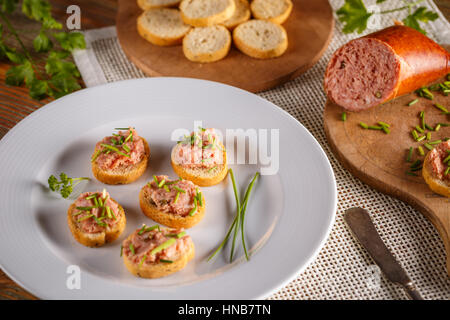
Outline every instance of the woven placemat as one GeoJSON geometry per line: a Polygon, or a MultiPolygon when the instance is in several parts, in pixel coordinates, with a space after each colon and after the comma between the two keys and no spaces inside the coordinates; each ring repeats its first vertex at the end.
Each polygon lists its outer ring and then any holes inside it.
{"type": "MultiPolygon", "coordinates": [[[[315,261],[293,281],[270,297],[270,299],[407,299],[402,289],[386,280],[377,267],[365,251],[351,235],[343,220],[343,212],[350,207],[359,206],[368,209],[383,240],[412,278],[426,299],[450,299],[450,281],[445,268],[445,250],[437,231],[427,219],[407,204],[380,193],[356,179],[336,160],[328,145],[323,128],[323,108],[326,98],[322,89],[322,81],[325,68],[331,54],[340,46],[356,36],[355,34],[345,35],[341,32],[342,25],[337,21],[332,40],[328,49],[318,63],[306,73],[294,80],[276,88],[258,94],[287,111],[301,122],[317,139],[328,156],[336,176],[338,192],[338,209],[335,224],[328,240],[315,261]]],[[[87,49],[73,54],[85,82],[89,86],[128,79],[145,77],[145,75],[128,60],[120,47],[114,27],[86,31],[87,49]]],[[[430,37],[441,43],[450,43],[450,25],[431,0],[420,4],[438,13],[440,17],[435,22],[427,24],[424,28],[430,37]]],[[[407,13],[397,12],[387,16],[381,16],[379,28],[392,25],[393,19],[401,20],[407,13]]],[[[330,1],[334,11],[342,5],[344,1],[330,1]]],[[[392,1],[382,5],[382,10],[391,9],[389,5],[402,3],[392,1]]],[[[376,2],[363,1],[369,5],[376,2]]]]}

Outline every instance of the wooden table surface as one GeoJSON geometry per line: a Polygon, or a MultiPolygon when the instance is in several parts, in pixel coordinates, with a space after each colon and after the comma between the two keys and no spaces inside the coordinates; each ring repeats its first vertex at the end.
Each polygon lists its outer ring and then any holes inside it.
{"type": "MultiPolygon", "coordinates": [[[[28,94],[28,90],[24,88],[13,87],[5,85],[5,77],[7,69],[12,65],[3,59],[0,62],[0,138],[4,136],[9,129],[33,111],[48,103],[52,99],[47,99],[43,101],[36,101],[31,99],[28,94]]],[[[50,0],[53,10],[54,17],[59,21],[63,21],[67,18],[66,9],[69,5],[76,4],[81,8],[81,25],[84,30],[114,25],[117,6],[117,0],[50,0]]],[[[0,300],[17,299],[36,299],[35,297],[23,289],[0,270],[0,300]]],[[[435,2],[448,20],[450,20],[450,0],[435,0],[435,2]]],[[[33,26],[25,19],[19,18],[13,22],[22,26],[25,24],[33,26]]],[[[27,46],[31,46],[33,37],[32,35],[23,37],[27,46]]]]}

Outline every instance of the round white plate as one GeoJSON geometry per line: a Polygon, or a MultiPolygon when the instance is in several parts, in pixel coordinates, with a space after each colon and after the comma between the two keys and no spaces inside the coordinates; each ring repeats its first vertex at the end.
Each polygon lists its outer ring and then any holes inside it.
{"type": "MultiPolygon", "coordinates": [[[[294,278],[312,262],[327,238],[334,221],[337,197],[334,175],[327,157],[313,136],[294,118],[271,103],[255,95],[236,88],[208,81],[178,78],[149,78],[113,83],[80,91],[57,100],[36,111],[18,124],[0,142],[0,266],[11,278],[40,298],[79,299],[246,299],[265,298],[294,278]],[[207,209],[204,219],[188,231],[196,245],[196,256],[183,271],[161,279],[142,279],[132,276],[126,269],[119,256],[121,243],[127,235],[144,223],[151,225],[155,223],[139,212],[138,191],[155,174],[167,174],[175,179],[170,163],[170,151],[174,143],[171,136],[178,129],[194,130],[194,121],[202,121],[202,126],[218,128],[225,134],[226,129],[242,129],[259,134],[257,151],[263,155],[270,154],[263,142],[272,147],[272,162],[275,174],[261,176],[254,188],[247,208],[245,228],[247,245],[251,250],[250,261],[245,261],[239,238],[236,259],[231,265],[228,261],[229,246],[210,262],[205,261],[222,240],[235,214],[235,202],[229,177],[217,186],[203,188],[207,209]],[[64,199],[47,189],[48,175],[64,172],[73,177],[87,176],[92,178],[90,157],[96,142],[111,133],[115,127],[134,126],[139,134],[148,140],[151,151],[151,159],[145,175],[130,185],[105,187],[124,208],[127,216],[127,228],[117,241],[100,248],[93,249],[82,246],[73,239],[66,222],[66,211],[73,199],[64,199]],[[280,141],[269,138],[277,129],[280,141]],[[78,271],[80,288],[76,289],[78,271]],[[275,153],[279,145],[279,158],[275,153]],[[280,161],[277,171],[276,158],[280,161]]],[[[258,156],[258,164],[232,164],[242,197],[254,173],[268,167],[267,159],[258,156]]],[[[104,185],[93,179],[85,187],[86,191],[103,190],[104,185]]],[[[233,151],[238,156],[248,152],[248,147],[233,151]]],[[[232,151],[227,149],[230,160],[232,151]]]]}

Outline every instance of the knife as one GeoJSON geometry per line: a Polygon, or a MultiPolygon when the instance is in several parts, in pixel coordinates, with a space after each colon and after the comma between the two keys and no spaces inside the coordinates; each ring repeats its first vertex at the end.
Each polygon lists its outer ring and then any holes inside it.
{"type": "Polygon", "coordinates": [[[367,251],[389,280],[402,286],[410,298],[414,300],[424,300],[407,274],[388,249],[380,237],[367,211],[361,208],[352,208],[345,211],[344,219],[355,237],[367,251]]]}

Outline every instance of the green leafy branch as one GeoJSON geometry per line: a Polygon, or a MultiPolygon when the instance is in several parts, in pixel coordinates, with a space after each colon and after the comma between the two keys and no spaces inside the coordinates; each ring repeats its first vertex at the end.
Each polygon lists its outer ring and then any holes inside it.
{"type": "Polygon", "coordinates": [[[9,17],[17,8],[18,0],[0,0],[0,59],[5,57],[15,64],[6,72],[6,84],[16,86],[26,85],[32,98],[40,100],[48,96],[57,98],[81,88],[78,82],[80,74],[75,64],[66,59],[73,50],[86,48],[83,34],[76,32],[70,32],[56,31],[62,29],[62,24],[56,21],[51,14],[51,6],[47,0],[23,0],[21,10],[27,17],[41,23],[40,29],[33,41],[33,46],[36,53],[45,54],[45,73],[39,69],[30,52],[25,46],[17,31],[11,23],[9,17]],[[20,53],[16,48],[9,46],[5,43],[4,34],[6,29],[19,45],[20,53]],[[58,43],[61,49],[54,49],[54,42],[58,43]]]}
{"type": "MultiPolygon", "coordinates": [[[[346,33],[350,33],[354,32],[361,33],[366,29],[369,18],[375,14],[386,14],[399,11],[408,11],[408,16],[404,19],[402,21],[404,25],[411,27],[425,34],[427,33],[422,28],[419,22],[427,23],[427,22],[436,20],[439,16],[434,12],[429,10],[425,7],[418,7],[415,11],[414,8],[425,0],[413,2],[402,0],[403,6],[389,10],[377,12],[369,12],[366,8],[362,0],[346,0],[343,6],[336,11],[340,22],[344,23],[343,32],[346,33]]],[[[377,0],[377,5],[384,2],[387,0],[377,0]]]]}

